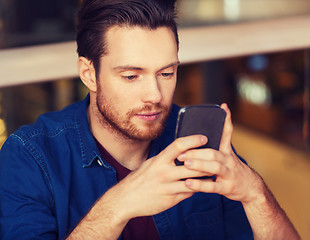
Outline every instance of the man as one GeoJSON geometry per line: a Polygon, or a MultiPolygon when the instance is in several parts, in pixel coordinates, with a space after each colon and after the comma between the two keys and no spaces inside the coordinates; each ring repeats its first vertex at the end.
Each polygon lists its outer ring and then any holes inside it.
{"type": "Polygon", "coordinates": [[[9,137],[1,151],[0,171],[1,217],[1,239],[93,239],[254,239],[299,239],[297,233],[258,175],[241,161],[231,147],[232,126],[230,112],[226,104],[221,105],[227,113],[220,150],[204,149],[194,149],[208,142],[207,136],[195,135],[173,140],[178,107],[172,104],[178,64],[178,41],[174,18],[174,4],[168,1],[134,0],[85,0],[79,13],[77,38],[79,58],[78,67],[81,80],[88,87],[90,94],[84,101],[74,104],[59,112],[44,114],[32,125],[22,127],[9,137]],[[205,175],[217,175],[216,181],[196,179],[205,175]],[[175,166],[174,159],[182,160],[185,166],[175,166]]]}

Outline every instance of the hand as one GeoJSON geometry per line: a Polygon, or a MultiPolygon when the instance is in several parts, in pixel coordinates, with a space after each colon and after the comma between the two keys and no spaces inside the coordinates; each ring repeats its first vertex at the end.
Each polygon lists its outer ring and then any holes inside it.
{"type": "Polygon", "coordinates": [[[196,191],[221,194],[233,200],[240,201],[244,203],[257,199],[258,194],[263,192],[264,185],[262,180],[258,174],[240,160],[234,152],[231,146],[233,127],[231,120],[231,114],[226,104],[222,104],[222,108],[226,111],[227,114],[224,127],[219,151],[212,149],[195,149],[185,152],[178,157],[179,161],[184,161],[185,166],[189,169],[204,172],[207,176],[216,175],[216,182],[211,179],[206,180],[196,179],[187,179],[185,183],[191,190],[196,191]]]}
{"type": "Polygon", "coordinates": [[[110,199],[115,204],[111,207],[117,210],[117,214],[121,214],[120,218],[125,219],[130,219],[139,216],[153,215],[172,207],[181,201],[193,195],[194,191],[190,188],[186,187],[184,181],[179,181],[183,178],[202,176],[204,173],[194,170],[189,169],[184,166],[176,166],[174,160],[183,152],[206,144],[207,138],[200,135],[196,135],[177,139],[156,156],[146,161],[135,171],[130,174],[119,183],[112,188],[103,196],[105,200],[110,199]]]}
{"type": "Polygon", "coordinates": [[[230,112],[226,104],[222,104],[222,108],[226,111],[227,114],[220,146],[219,151],[211,149],[199,149],[189,150],[185,152],[178,157],[179,161],[184,161],[184,165],[189,169],[211,176],[216,174],[216,181],[196,179],[186,179],[185,184],[190,190],[211,193],[217,193],[233,200],[240,201],[243,205],[246,214],[251,226],[255,239],[301,239],[288,218],[264,183],[261,177],[253,170],[241,161],[236,155],[231,147],[231,143],[233,128],[230,112]]]}

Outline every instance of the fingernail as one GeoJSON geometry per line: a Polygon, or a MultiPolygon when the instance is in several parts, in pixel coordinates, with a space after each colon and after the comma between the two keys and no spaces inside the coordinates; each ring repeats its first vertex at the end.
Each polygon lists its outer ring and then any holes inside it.
{"type": "Polygon", "coordinates": [[[191,180],[189,179],[188,178],[185,182],[186,186],[188,187],[192,187],[193,184],[191,180]]]}
{"type": "Polygon", "coordinates": [[[186,166],[191,167],[193,163],[193,161],[189,159],[188,161],[187,159],[184,163],[186,166]]]}
{"type": "Polygon", "coordinates": [[[179,155],[178,158],[179,160],[183,160],[185,157],[185,153],[183,153],[179,155]]]}
{"type": "Polygon", "coordinates": [[[226,103],[222,103],[221,105],[222,109],[223,109],[227,112],[229,109],[227,104],[226,103]]]}
{"type": "Polygon", "coordinates": [[[201,141],[204,145],[207,141],[207,137],[206,136],[202,136],[201,139],[201,141]]]}

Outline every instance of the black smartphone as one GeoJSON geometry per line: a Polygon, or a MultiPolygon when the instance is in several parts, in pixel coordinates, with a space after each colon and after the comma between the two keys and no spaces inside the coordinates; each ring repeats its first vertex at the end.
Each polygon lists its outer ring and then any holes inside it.
{"type": "MultiPolygon", "coordinates": [[[[200,134],[207,136],[208,140],[207,144],[199,148],[211,148],[219,150],[219,147],[221,139],[226,116],[226,112],[219,105],[207,104],[202,105],[194,105],[181,108],[179,111],[175,136],[177,138],[191,135],[200,134]]],[[[175,162],[176,165],[183,165],[183,162],[181,162],[176,159],[175,162]]]]}

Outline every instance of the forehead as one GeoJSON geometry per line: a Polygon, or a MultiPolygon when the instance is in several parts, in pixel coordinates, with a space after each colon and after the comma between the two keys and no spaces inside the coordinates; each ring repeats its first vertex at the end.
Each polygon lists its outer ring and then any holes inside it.
{"type": "Polygon", "coordinates": [[[172,31],[167,27],[162,27],[152,30],[140,27],[126,27],[114,26],[109,29],[106,34],[107,54],[103,56],[103,60],[108,60],[110,64],[115,64],[148,65],[152,66],[169,64],[170,62],[178,60],[178,52],[175,37],[172,31]]]}

